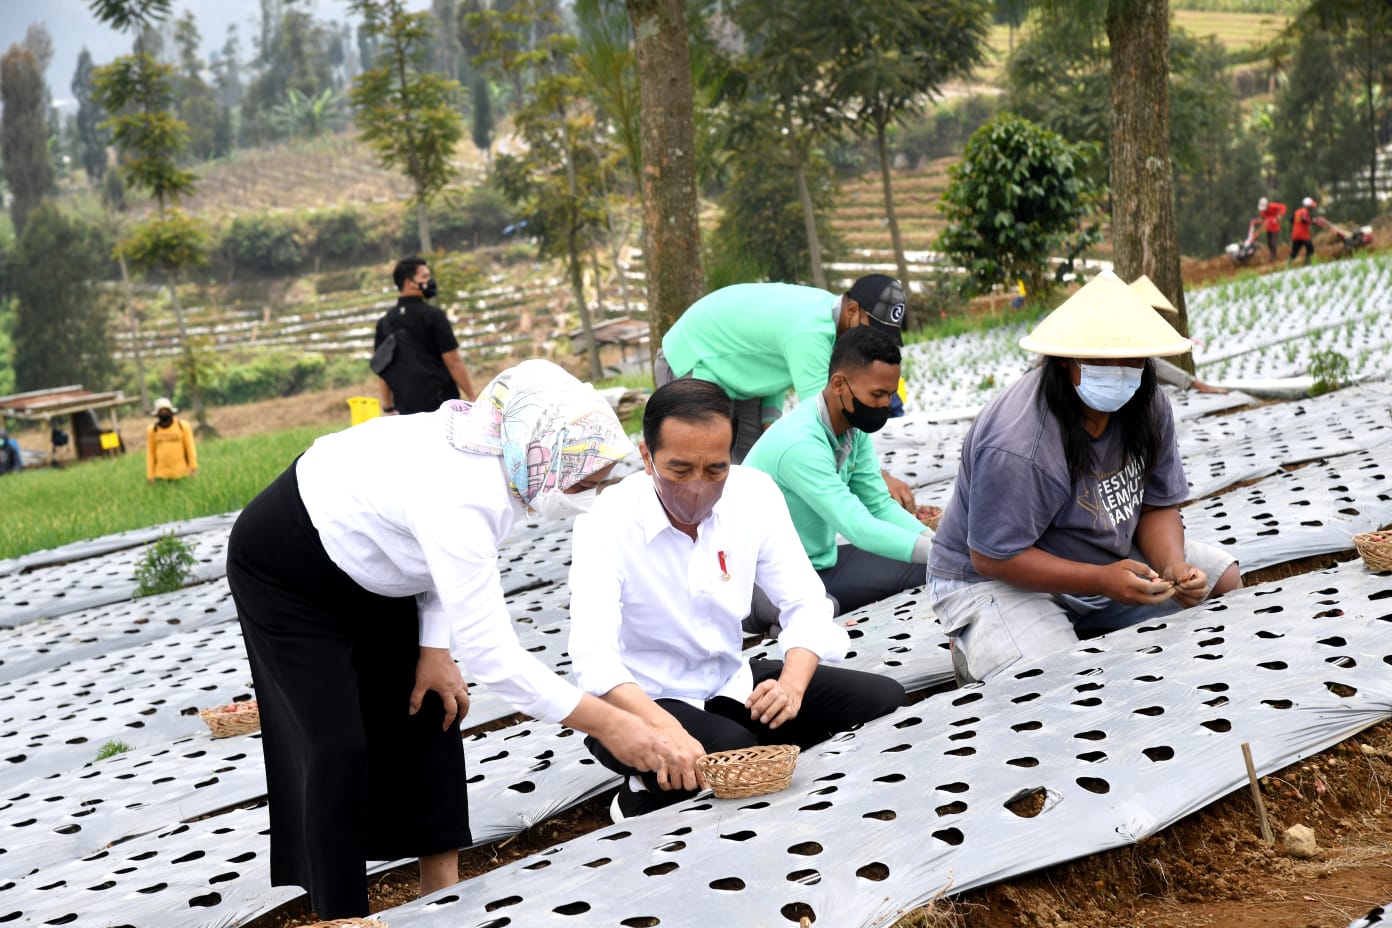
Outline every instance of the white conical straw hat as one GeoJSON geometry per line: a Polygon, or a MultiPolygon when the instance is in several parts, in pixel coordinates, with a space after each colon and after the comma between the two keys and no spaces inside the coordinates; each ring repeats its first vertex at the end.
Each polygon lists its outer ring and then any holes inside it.
{"type": "Polygon", "coordinates": [[[1167,298],[1161,290],[1151,281],[1149,277],[1143,274],[1128,285],[1133,292],[1149,305],[1157,311],[1178,316],[1178,310],[1167,298]]]}
{"type": "Polygon", "coordinates": [[[1098,275],[1041,321],[1019,344],[1024,349],[1044,355],[1071,358],[1127,358],[1171,356],[1188,352],[1192,345],[1130,288],[1112,275],[1098,275]]]}

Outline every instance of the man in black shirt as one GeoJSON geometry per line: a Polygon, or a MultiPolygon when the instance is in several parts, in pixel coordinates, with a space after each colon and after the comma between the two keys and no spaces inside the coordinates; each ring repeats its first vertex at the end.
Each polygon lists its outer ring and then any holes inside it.
{"type": "Polygon", "coordinates": [[[472,399],[474,391],[449,320],[443,311],[427,302],[435,296],[437,289],[426,260],[411,256],[398,262],[393,270],[393,280],[400,294],[395,306],[377,321],[374,342],[374,368],[379,374],[382,413],[408,414],[436,410],[445,400],[461,398],[472,399]],[[383,343],[391,337],[395,343],[383,358],[383,343]]]}

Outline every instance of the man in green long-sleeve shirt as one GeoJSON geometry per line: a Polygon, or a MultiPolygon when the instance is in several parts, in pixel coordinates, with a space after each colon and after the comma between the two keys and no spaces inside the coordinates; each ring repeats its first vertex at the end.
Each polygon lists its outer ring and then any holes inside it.
{"type": "Polygon", "coordinates": [[[796,529],[839,614],[924,583],[933,533],[890,498],[870,434],[885,425],[900,373],[900,352],[895,342],[873,328],[852,329],[839,338],[830,359],[828,384],[809,402],[802,402],[791,415],[773,424],[757,442],[744,463],[770,475],[783,492],[796,529]],[[849,542],[837,547],[837,533],[849,542]]]}
{"type": "Polygon", "coordinates": [[[843,296],[817,288],[783,283],[753,283],[730,285],[708,294],[689,307],[665,335],[655,366],[657,385],[688,376],[718,384],[735,402],[735,443],[731,452],[734,463],[740,463],[765,427],[780,416],[787,389],[795,389],[801,402],[810,402],[826,384],[828,363],[837,335],[862,325],[884,330],[900,345],[905,299],[903,287],[898,281],[881,273],[861,276],[843,296]]]}

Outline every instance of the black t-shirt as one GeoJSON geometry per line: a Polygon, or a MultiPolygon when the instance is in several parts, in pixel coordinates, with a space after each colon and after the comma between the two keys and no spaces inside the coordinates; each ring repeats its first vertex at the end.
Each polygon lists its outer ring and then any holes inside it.
{"type": "Polygon", "coordinates": [[[459,347],[445,312],[416,297],[400,297],[395,307],[377,321],[373,348],[378,346],[391,334],[396,334],[396,346],[392,362],[381,374],[391,389],[397,413],[405,414],[435,410],[446,400],[459,398],[458,389],[441,356],[459,347]]]}

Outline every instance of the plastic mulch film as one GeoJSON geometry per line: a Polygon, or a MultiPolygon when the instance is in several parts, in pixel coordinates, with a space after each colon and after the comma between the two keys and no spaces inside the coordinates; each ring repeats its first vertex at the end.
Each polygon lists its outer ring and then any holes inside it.
{"type": "MultiPolygon", "coordinates": [[[[201,904],[210,911],[205,919],[189,914],[182,899],[171,909],[170,896],[139,920],[122,908],[121,920],[140,925],[219,925],[260,915],[271,891],[265,839],[250,841],[233,868],[185,868],[185,862],[228,853],[225,834],[264,834],[268,826],[259,739],[249,736],[204,743],[189,739],[157,751],[131,752],[61,776],[18,784],[6,812],[12,823],[0,830],[0,880],[14,883],[0,903],[0,920],[8,915],[39,924],[64,915],[73,893],[55,894],[48,888],[59,882],[71,888],[112,884],[113,897],[140,899],[143,886],[162,885],[188,901],[216,888],[219,899],[201,904]]],[[[465,739],[471,824],[475,844],[499,840],[524,830],[613,785],[618,779],[591,759],[578,733],[553,726],[522,725],[465,739]]],[[[111,912],[92,896],[76,924],[104,924],[111,912]]]]}
{"type": "Polygon", "coordinates": [[[107,655],[167,636],[187,632],[237,618],[226,578],[219,578],[168,593],[114,603],[66,614],[44,622],[28,622],[4,632],[4,648],[0,652],[0,680],[10,680],[92,657],[107,655]]]}
{"type": "Polygon", "coordinates": [[[169,534],[181,536],[217,530],[229,531],[238,513],[231,513],[184,520],[87,539],[13,558],[0,560],[0,577],[44,566],[62,564],[145,545],[169,534]]]}
{"type": "MultiPolygon", "coordinates": [[[[136,589],[135,570],[147,547],[142,545],[53,566],[36,567],[31,570],[0,579],[0,626],[9,626],[130,599],[136,589]]],[[[192,546],[196,562],[192,570],[195,579],[207,581],[225,575],[225,553],[229,528],[216,527],[185,538],[192,546]]]]}
{"type": "Polygon", "coordinates": [[[1374,926],[1383,926],[1392,922],[1392,901],[1373,909],[1366,915],[1351,922],[1348,928],[1374,928],[1374,926]]]}
{"type": "Polygon", "coordinates": [[[744,801],[701,798],[592,833],[385,914],[394,926],[796,924],[801,915],[835,926],[882,927],[943,891],[962,892],[1060,862],[1138,841],[1247,783],[1240,745],[1250,741],[1258,773],[1267,774],[1335,743],[1392,714],[1392,578],[1349,565],[1248,590],[1166,622],[1125,630],[1033,663],[1022,663],[984,685],[937,695],[804,753],[788,791],[744,801]]]}
{"type": "Polygon", "coordinates": [[[1187,535],[1224,547],[1237,557],[1244,572],[1313,555],[1351,549],[1353,535],[1392,523],[1392,442],[1276,474],[1220,496],[1194,502],[1182,510],[1187,535]]]}

